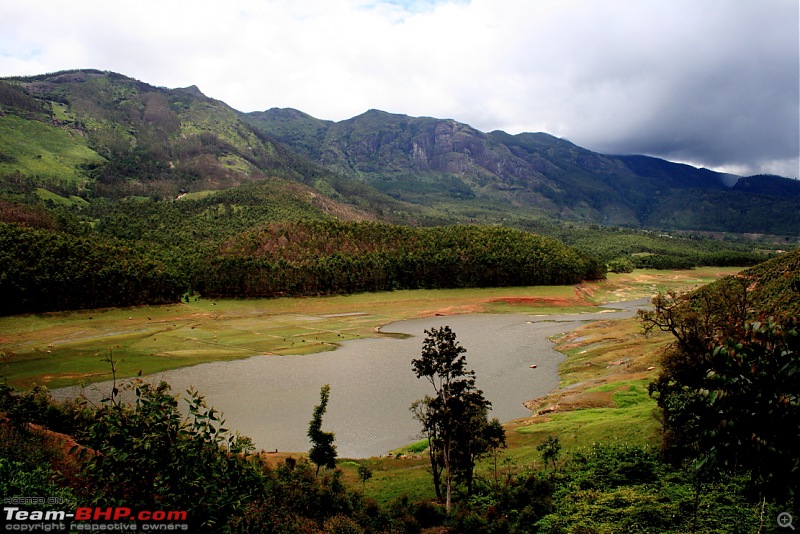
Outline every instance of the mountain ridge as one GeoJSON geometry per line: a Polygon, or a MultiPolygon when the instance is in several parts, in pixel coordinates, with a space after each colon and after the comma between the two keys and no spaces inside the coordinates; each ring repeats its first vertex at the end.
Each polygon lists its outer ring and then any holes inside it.
{"type": "Polygon", "coordinates": [[[646,156],[601,155],[546,133],[482,132],[457,120],[410,116],[373,109],[341,122],[326,121],[292,108],[272,108],[262,112],[244,113],[204,94],[194,85],[176,89],[157,87],[114,72],[81,69],[48,74],[0,79],[0,175],[8,177],[20,173],[48,191],[62,190],[72,195],[96,195],[117,198],[140,195],[169,199],[188,191],[219,190],[275,176],[301,183],[320,194],[396,222],[475,222],[507,224],[511,221],[544,219],[654,229],[748,232],[792,235],[800,225],[794,200],[800,197],[800,182],[780,177],[737,177],[733,188],[725,185],[733,176],[646,156]],[[30,139],[42,140],[33,151],[24,149],[30,139]]]}
{"type": "Polygon", "coordinates": [[[502,211],[502,206],[510,204],[532,216],[553,216],[558,219],[638,227],[697,230],[698,217],[687,219],[685,224],[669,214],[667,203],[679,201],[678,206],[693,213],[706,210],[710,198],[723,205],[723,212],[737,211],[730,206],[742,203],[741,191],[774,198],[773,202],[760,198],[739,224],[729,225],[717,217],[707,229],[722,230],[745,227],[776,233],[791,232],[797,221],[784,225],[756,221],[759,213],[772,220],[791,207],[792,198],[800,198],[800,182],[780,177],[770,179],[770,184],[762,186],[758,177],[741,177],[643,155],[606,155],[597,153],[543,132],[526,132],[514,135],[498,130],[486,133],[452,119],[414,117],[372,109],[354,117],[337,122],[319,120],[292,108],[273,108],[256,114],[246,114],[247,120],[290,147],[295,148],[325,167],[361,180],[398,200],[450,208],[453,199],[502,211]],[[312,136],[303,126],[317,120],[312,136]],[[703,193],[686,196],[685,190],[696,190],[703,193]]]}

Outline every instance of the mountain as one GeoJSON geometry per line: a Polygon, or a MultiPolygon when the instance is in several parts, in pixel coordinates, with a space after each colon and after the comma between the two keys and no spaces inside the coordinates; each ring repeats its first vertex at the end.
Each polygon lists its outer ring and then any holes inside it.
{"type": "Polygon", "coordinates": [[[300,184],[300,198],[326,198],[326,211],[407,224],[430,225],[458,222],[494,223],[529,228],[544,221],[567,221],[639,228],[766,233],[793,236],[800,227],[800,182],[773,176],[737,177],[645,156],[615,156],[599,154],[544,133],[482,132],[455,120],[407,116],[373,110],[341,122],[320,120],[296,109],[274,109],[246,114],[206,95],[196,86],[174,89],[158,87],[115,73],[91,69],[0,79],[0,193],[31,194],[59,203],[74,203],[93,198],[174,198],[187,192],[199,194],[264,181],[300,184]]]}
{"type": "Polygon", "coordinates": [[[739,177],[646,156],[615,156],[598,154],[545,133],[510,134],[500,131],[484,133],[458,121],[392,114],[375,109],[341,122],[322,121],[294,109],[274,109],[245,115],[246,120],[284,144],[333,171],[354,177],[397,199],[466,215],[479,212],[504,217],[512,206],[516,214],[637,227],[767,233],[794,235],[800,224],[797,207],[800,196],[800,182],[780,177],[739,177]]]}
{"type": "Polygon", "coordinates": [[[373,189],[336,175],[297,153],[241,119],[241,114],[223,102],[207,97],[196,86],[174,89],[153,86],[117,73],[93,70],[77,70],[36,76],[0,79],[0,185],[4,191],[14,187],[38,191],[46,200],[54,194],[62,198],[104,198],[117,199],[131,197],[174,198],[185,193],[227,189],[258,181],[284,179],[307,186],[298,194],[306,199],[324,192],[330,201],[350,205],[337,211],[352,212],[353,206],[371,213],[379,207],[396,207],[397,201],[376,193],[373,189]]]}
{"type": "Polygon", "coordinates": [[[751,265],[765,258],[763,252],[775,248],[769,241],[735,243],[692,235],[677,236],[637,229],[644,227],[716,229],[796,235],[798,212],[792,204],[797,184],[779,177],[751,177],[727,186],[732,177],[648,157],[600,155],[544,133],[481,132],[457,121],[399,115],[373,110],[343,122],[323,121],[293,109],[244,114],[204,94],[195,86],[167,90],[109,71],[79,70],[0,80],[0,229],[6,244],[0,247],[0,294],[17,295],[0,314],[106,305],[110,302],[147,303],[169,301],[187,292],[231,296],[301,295],[398,288],[565,282],[564,274],[581,267],[574,280],[598,277],[612,261],[616,268],[686,268],[698,265],[751,265]],[[71,250],[69,277],[60,268],[61,250],[71,250]],[[542,241],[530,240],[531,231],[547,237],[542,241]],[[548,271],[563,278],[541,278],[548,271]],[[448,228],[423,232],[425,226],[448,228]],[[268,256],[278,246],[282,254],[268,256]]]}

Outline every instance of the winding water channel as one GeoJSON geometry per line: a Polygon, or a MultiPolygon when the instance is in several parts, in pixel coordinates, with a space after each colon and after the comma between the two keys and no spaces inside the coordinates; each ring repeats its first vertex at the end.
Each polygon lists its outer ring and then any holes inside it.
{"type": "MultiPolygon", "coordinates": [[[[322,424],[324,430],[335,432],[338,455],[345,458],[376,456],[418,439],[419,423],[412,418],[409,407],[413,401],[432,393],[430,383],[414,377],[410,360],[419,357],[425,329],[449,325],[465,349],[468,366],[476,371],[477,385],[493,405],[491,416],[506,421],[529,415],[522,402],[548,393],[558,387],[558,366],[565,357],[553,349],[548,337],[571,330],[588,321],[632,316],[638,308],[647,306],[648,298],[635,301],[609,304],[608,309],[598,313],[570,315],[501,315],[483,314],[434,317],[392,323],[381,328],[382,332],[408,334],[406,339],[387,337],[345,342],[335,351],[309,355],[259,356],[242,360],[209,363],[170,371],[149,378],[169,381],[174,392],[181,393],[192,385],[206,396],[208,403],[224,413],[228,428],[252,438],[258,450],[305,451],[310,447],[306,434],[314,405],[318,403],[320,386],[331,385],[330,403],[322,424]]],[[[106,392],[108,385],[98,384],[98,388],[106,392]]],[[[61,390],[57,396],[66,396],[70,391],[61,390]]]]}

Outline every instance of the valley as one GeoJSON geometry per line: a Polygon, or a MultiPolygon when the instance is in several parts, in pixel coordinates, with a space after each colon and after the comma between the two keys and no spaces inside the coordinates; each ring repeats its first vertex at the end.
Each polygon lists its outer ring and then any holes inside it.
{"type": "Polygon", "coordinates": [[[77,69],[0,81],[0,494],[58,496],[65,503],[188,510],[190,522],[201,532],[664,532],[764,530],[765,521],[797,503],[798,358],[800,182],[773,175],[736,176],[646,156],[599,154],[546,133],[482,132],[456,120],[400,115],[373,109],[344,121],[323,121],[293,108],[244,113],[191,87],[168,89],[105,70],[77,69]],[[455,358],[460,352],[444,330],[452,324],[470,363],[434,368],[416,357],[455,358]],[[440,492],[442,480],[454,481],[453,503],[440,492]],[[638,300],[640,310],[615,311],[615,303],[638,300]],[[84,388],[87,397],[61,402],[84,388]],[[441,470],[455,465],[454,480],[441,470]]]}

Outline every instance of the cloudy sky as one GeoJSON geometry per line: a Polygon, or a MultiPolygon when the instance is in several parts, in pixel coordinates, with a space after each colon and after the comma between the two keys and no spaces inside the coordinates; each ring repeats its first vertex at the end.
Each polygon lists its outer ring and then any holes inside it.
{"type": "Polygon", "coordinates": [[[323,119],[342,120],[374,108],[396,113],[457,119],[484,131],[545,131],[599,152],[617,154],[642,153],[740,174],[768,172],[794,177],[800,175],[800,3],[794,0],[87,0],[28,0],[0,2],[0,76],[35,74],[73,68],[94,68],[115,71],[154,85],[177,87],[192,85],[244,112],[291,106],[323,119]]]}

